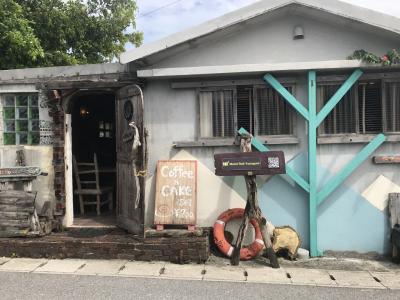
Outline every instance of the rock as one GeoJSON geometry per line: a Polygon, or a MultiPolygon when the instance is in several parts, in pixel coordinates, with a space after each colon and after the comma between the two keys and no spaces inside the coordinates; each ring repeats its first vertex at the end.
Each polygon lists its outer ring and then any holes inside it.
{"type": "Polygon", "coordinates": [[[297,258],[300,260],[304,260],[309,259],[309,252],[308,250],[303,248],[299,248],[297,252],[297,258]]]}

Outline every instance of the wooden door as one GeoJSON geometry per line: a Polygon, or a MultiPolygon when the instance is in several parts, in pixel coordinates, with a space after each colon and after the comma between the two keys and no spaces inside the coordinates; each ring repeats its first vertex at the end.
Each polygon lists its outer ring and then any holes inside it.
{"type": "Polygon", "coordinates": [[[116,103],[116,136],[117,158],[117,222],[120,227],[127,230],[132,233],[142,235],[144,226],[144,202],[145,180],[143,176],[145,173],[145,157],[146,153],[145,136],[145,131],[143,121],[143,93],[139,86],[135,85],[123,87],[117,92],[116,103]],[[133,122],[135,124],[141,145],[134,148],[134,141],[136,133],[135,127],[129,126],[133,122]]]}

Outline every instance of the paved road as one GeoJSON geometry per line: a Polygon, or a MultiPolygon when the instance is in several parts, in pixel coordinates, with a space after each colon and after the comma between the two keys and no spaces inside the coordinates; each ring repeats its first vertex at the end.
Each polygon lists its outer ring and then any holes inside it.
{"type": "Polygon", "coordinates": [[[87,300],[92,299],[249,299],[305,299],[309,300],[316,299],[338,299],[342,300],[349,299],[371,299],[375,300],[382,299],[400,299],[400,290],[336,288],[304,286],[239,283],[172,280],[139,278],[131,278],[98,276],[66,275],[0,272],[0,299],[4,300],[13,299],[63,299],[74,300],[83,299],[87,300]]]}

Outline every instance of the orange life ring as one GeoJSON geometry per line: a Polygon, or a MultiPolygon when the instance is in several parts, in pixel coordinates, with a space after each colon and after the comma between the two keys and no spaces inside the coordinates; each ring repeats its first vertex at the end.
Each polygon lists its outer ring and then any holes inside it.
{"type": "MultiPolygon", "coordinates": [[[[225,238],[224,231],[226,223],[233,219],[243,218],[244,213],[244,209],[240,208],[234,208],[226,211],[221,214],[218,218],[214,225],[213,231],[214,237],[214,242],[222,253],[231,258],[234,248],[231,244],[229,244],[225,238]]],[[[264,247],[264,243],[258,222],[254,219],[251,219],[250,222],[253,226],[255,230],[255,239],[253,243],[247,247],[241,248],[240,253],[240,260],[249,260],[256,256],[264,247]]]]}

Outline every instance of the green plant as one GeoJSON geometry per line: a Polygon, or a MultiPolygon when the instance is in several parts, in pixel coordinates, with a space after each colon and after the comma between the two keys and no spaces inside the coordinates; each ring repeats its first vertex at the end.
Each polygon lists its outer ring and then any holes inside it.
{"type": "Polygon", "coordinates": [[[400,64],[400,54],[398,50],[397,49],[393,49],[389,51],[384,55],[380,57],[375,54],[366,51],[362,49],[361,50],[357,50],[350,56],[346,59],[357,59],[367,63],[377,64],[381,64],[384,66],[388,66],[400,64]]]}

